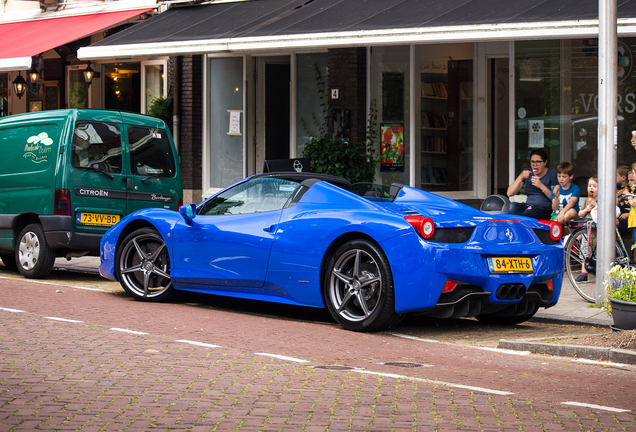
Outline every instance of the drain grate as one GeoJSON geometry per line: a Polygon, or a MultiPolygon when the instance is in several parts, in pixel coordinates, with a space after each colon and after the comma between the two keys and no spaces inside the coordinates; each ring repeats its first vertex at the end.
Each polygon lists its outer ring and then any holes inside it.
{"type": "Polygon", "coordinates": [[[408,362],[387,362],[382,364],[384,364],[384,365],[400,367],[408,368],[423,367],[424,365],[418,363],[408,362]]]}
{"type": "Polygon", "coordinates": [[[315,369],[319,369],[336,370],[352,370],[356,369],[354,367],[338,365],[320,365],[318,366],[314,366],[315,369]]]}

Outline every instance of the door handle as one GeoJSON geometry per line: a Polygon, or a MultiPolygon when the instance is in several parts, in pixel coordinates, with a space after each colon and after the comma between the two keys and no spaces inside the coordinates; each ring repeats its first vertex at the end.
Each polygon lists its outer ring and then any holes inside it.
{"type": "Polygon", "coordinates": [[[132,188],[132,179],[130,178],[126,178],[126,188],[127,190],[131,190],[132,188]]]}
{"type": "Polygon", "coordinates": [[[271,226],[263,228],[263,231],[268,232],[274,232],[276,227],[276,225],[271,225],[271,226]]]}

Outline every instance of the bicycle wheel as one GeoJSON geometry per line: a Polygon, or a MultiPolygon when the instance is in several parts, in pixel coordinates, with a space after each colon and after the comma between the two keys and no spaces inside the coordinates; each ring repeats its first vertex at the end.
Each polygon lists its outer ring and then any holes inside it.
{"type": "Polygon", "coordinates": [[[565,246],[565,258],[566,272],[573,287],[580,296],[589,302],[595,302],[596,270],[596,228],[591,228],[589,236],[586,227],[582,227],[573,232],[569,237],[565,246]]]}
{"type": "MultiPolygon", "coordinates": [[[[589,230],[585,227],[578,229],[571,234],[565,246],[565,256],[566,270],[569,279],[573,287],[582,298],[592,303],[596,301],[595,297],[596,291],[596,248],[597,244],[596,227],[594,226],[589,230]]],[[[622,256],[629,263],[629,257],[617,237],[615,244],[615,255],[618,262],[622,256]]]]}

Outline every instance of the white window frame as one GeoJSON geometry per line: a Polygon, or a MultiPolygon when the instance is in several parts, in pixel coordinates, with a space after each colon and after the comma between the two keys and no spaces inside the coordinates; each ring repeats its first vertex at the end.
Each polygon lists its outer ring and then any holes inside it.
{"type": "Polygon", "coordinates": [[[147,110],[145,93],[146,85],[146,79],[145,66],[154,65],[162,65],[164,70],[163,77],[163,92],[162,97],[167,97],[168,93],[168,57],[163,59],[150,60],[140,61],[141,77],[141,113],[146,114],[147,110]]]}
{"type": "Polygon", "coordinates": [[[222,58],[239,57],[243,59],[243,106],[242,121],[243,153],[243,177],[247,177],[247,145],[248,141],[246,120],[247,116],[247,92],[246,90],[248,77],[247,74],[248,65],[247,64],[249,56],[245,55],[209,54],[204,58],[203,65],[203,114],[202,165],[202,196],[204,200],[225,188],[214,188],[210,187],[210,143],[210,131],[209,112],[208,108],[210,101],[209,91],[210,87],[210,80],[208,63],[210,58],[222,58]]]}
{"type": "MultiPolygon", "coordinates": [[[[88,63],[82,63],[84,64],[67,65],[65,69],[65,79],[66,87],[65,91],[66,101],[65,108],[72,108],[67,105],[70,101],[70,93],[71,89],[70,82],[70,71],[73,70],[84,71],[88,67],[88,63]]],[[[88,90],[88,108],[93,108],[93,98],[92,94],[93,92],[91,87],[96,83],[94,78],[92,83],[88,90]]]]}

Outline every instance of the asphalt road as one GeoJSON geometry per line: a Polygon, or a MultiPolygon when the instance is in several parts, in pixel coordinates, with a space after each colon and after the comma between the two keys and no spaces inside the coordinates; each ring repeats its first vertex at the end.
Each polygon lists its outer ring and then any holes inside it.
{"type": "Polygon", "coordinates": [[[493,349],[497,340],[588,333],[600,329],[531,323],[513,327],[485,326],[473,320],[425,320],[413,317],[392,331],[370,334],[349,332],[338,327],[325,311],[201,295],[186,295],[169,304],[138,303],[125,295],[117,285],[102,281],[96,275],[57,275],[43,284],[0,273],[0,430],[165,430],[448,430],[636,430],[636,368],[493,349]]]}

